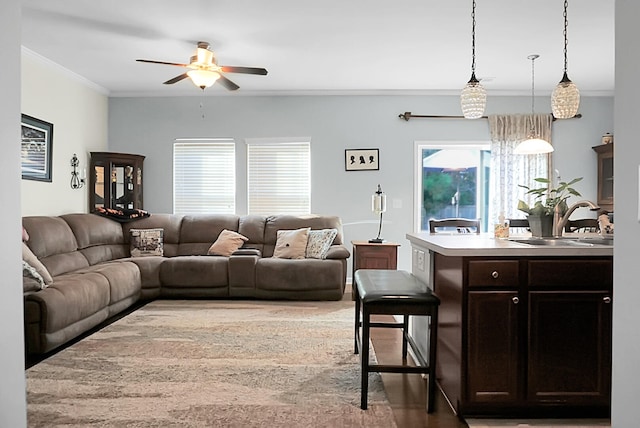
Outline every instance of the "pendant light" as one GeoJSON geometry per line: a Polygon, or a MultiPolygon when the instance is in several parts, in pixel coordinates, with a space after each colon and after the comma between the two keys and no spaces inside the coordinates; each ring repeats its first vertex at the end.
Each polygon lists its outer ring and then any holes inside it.
{"type": "Polygon", "coordinates": [[[486,104],[486,91],[477,79],[475,75],[475,29],[476,21],[475,17],[476,1],[474,0],[472,2],[472,66],[471,71],[472,71],[470,80],[462,90],[460,99],[463,116],[468,119],[477,119],[483,116],[486,104]]]}
{"type": "Polygon", "coordinates": [[[534,120],[533,116],[535,113],[534,107],[535,93],[534,80],[535,82],[534,67],[534,62],[540,56],[537,54],[532,54],[527,57],[532,62],[532,80],[531,91],[532,95],[531,99],[532,119],[531,129],[526,140],[522,141],[514,150],[514,154],[524,154],[522,155],[549,153],[555,150],[552,145],[538,136],[535,131],[535,127],[533,121],[534,120]]]}
{"type": "Polygon", "coordinates": [[[578,88],[569,78],[567,74],[567,29],[568,25],[567,20],[567,16],[568,0],[564,0],[564,28],[563,32],[564,36],[564,73],[562,78],[554,90],[551,97],[552,111],[555,118],[562,119],[566,119],[574,117],[577,113],[579,107],[580,95],[578,88]]]}

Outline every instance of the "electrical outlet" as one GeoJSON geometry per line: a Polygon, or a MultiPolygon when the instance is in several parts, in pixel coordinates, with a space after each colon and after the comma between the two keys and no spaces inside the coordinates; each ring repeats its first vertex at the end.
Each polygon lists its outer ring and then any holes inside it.
{"type": "Polygon", "coordinates": [[[418,250],[417,253],[417,266],[418,270],[423,271],[425,270],[425,255],[424,251],[420,250],[418,250]]]}

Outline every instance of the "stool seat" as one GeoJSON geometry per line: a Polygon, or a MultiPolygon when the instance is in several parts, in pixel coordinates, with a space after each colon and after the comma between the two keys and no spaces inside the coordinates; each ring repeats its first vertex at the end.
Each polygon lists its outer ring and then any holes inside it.
{"type": "Polygon", "coordinates": [[[437,317],[440,300],[424,283],[406,271],[362,269],[354,273],[355,329],[354,352],[361,355],[361,409],[367,409],[368,372],[415,373],[428,373],[428,393],[427,412],[433,412],[435,400],[435,365],[437,334],[437,317]],[[401,328],[403,333],[402,350],[403,365],[391,365],[373,364],[369,362],[369,345],[370,331],[371,327],[394,328],[401,328]],[[410,315],[429,316],[429,358],[428,363],[408,333],[409,318],[410,315]],[[371,322],[371,314],[403,315],[403,322],[371,322]],[[408,346],[410,346],[416,359],[417,366],[406,365],[408,346]],[[359,319],[362,310],[362,323],[359,319]]]}
{"type": "Polygon", "coordinates": [[[364,302],[370,303],[377,302],[381,302],[397,303],[397,299],[404,299],[416,303],[421,303],[429,305],[439,304],[439,298],[434,295],[425,285],[414,276],[405,271],[362,269],[356,272],[354,280],[356,284],[359,297],[364,302]]]}

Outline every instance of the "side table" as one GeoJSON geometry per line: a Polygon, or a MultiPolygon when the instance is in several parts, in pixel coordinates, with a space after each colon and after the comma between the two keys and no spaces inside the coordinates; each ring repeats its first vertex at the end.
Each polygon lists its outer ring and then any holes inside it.
{"type": "Polygon", "coordinates": [[[353,251],[353,259],[352,282],[355,275],[356,270],[361,269],[376,269],[397,270],[397,248],[401,245],[393,242],[374,243],[370,243],[366,241],[352,241],[353,251]]]}

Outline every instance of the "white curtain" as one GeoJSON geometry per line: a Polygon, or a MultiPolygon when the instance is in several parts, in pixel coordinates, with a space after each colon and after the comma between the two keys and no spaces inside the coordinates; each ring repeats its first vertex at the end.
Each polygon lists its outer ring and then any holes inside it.
{"type": "Polygon", "coordinates": [[[504,213],[505,218],[524,218],[526,214],[517,210],[518,199],[522,199],[529,203],[529,199],[525,195],[526,190],[517,186],[524,185],[531,187],[540,187],[532,179],[540,177],[549,178],[549,173],[552,169],[550,154],[528,155],[518,155],[513,153],[514,149],[521,141],[525,140],[533,128],[539,137],[551,143],[551,132],[552,116],[548,114],[535,114],[531,115],[492,115],[488,116],[491,136],[491,172],[490,187],[491,201],[489,209],[489,225],[496,223],[500,214],[504,213]]]}

